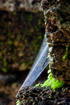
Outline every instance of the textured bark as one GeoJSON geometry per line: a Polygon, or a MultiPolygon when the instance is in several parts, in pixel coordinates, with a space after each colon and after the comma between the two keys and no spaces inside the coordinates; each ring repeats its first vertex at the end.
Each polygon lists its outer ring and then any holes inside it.
{"type": "Polygon", "coordinates": [[[46,26],[45,31],[46,29],[46,35],[49,46],[49,57],[50,61],[49,63],[49,67],[52,71],[53,76],[58,79],[61,80],[62,80],[67,83],[70,84],[70,1],[68,0],[42,0],[42,6],[44,10],[45,22],[46,26]]]}
{"type": "Polygon", "coordinates": [[[17,10],[25,9],[27,11],[35,12],[42,11],[41,4],[41,0],[0,0],[0,10],[15,11],[13,10],[19,11],[17,10]]]}

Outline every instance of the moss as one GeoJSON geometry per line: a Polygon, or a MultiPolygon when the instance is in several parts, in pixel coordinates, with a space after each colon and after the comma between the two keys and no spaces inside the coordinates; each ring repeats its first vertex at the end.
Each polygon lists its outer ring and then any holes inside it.
{"type": "Polygon", "coordinates": [[[40,86],[40,83],[39,83],[34,86],[38,87],[40,86]]]}
{"type": "Polygon", "coordinates": [[[50,86],[54,91],[57,87],[58,88],[62,87],[64,83],[60,80],[56,80],[52,75],[51,73],[50,73],[47,80],[42,84],[42,87],[47,87],[50,86]]]}
{"type": "Polygon", "coordinates": [[[0,45],[4,45],[4,42],[0,42],[0,45]]]}
{"type": "Polygon", "coordinates": [[[36,32],[40,30],[39,29],[36,25],[35,27],[35,30],[36,32]]]}
{"type": "Polygon", "coordinates": [[[11,32],[8,32],[7,35],[10,36],[11,34],[11,32]]]}
{"type": "Polygon", "coordinates": [[[13,41],[11,40],[10,41],[9,39],[8,44],[10,47],[13,43],[13,41]]]}
{"type": "MultiPolygon", "coordinates": [[[[55,79],[52,75],[51,70],[49,70],[48,73],[49,73],[48,78],[42,85],[41,83],[41,87],[48,87],[49,86],[54,90],[57,88],[59,88],[63,86],[64,85],[63,81],[55,79]]],[[[40,84],[38,85],[37,83],[36,87],[40,86],[40,84]]]]}
{"type": "Polygon", "coordinates": [[[25,40],[23,36],[21,40],[24,41],[25,40]]]}
{"type": "Polygon", "coordinates": [[[15,17],[17,13],[16,12],[15,10],[13,13],[13,14],[15,17]]]}
{"type": "Polygon", "coordinates": [[[31,23],[33,17],[31,13],[28,18],[31,23]]]}
{"type": "Polygon", "coordinates": [[[67,43],[66,47],[66,51],[63,57],[63,60],[65,60],[68,54],[69,43],[68,45],[67,43]]]}
{"type": "Polygon", "coordinates": [[[3,66],[2,70],[5,74],[7,71],[7,64],[8,66],[7,59],[5,57],[3,60],[3,66]]]}
{"type": "Polygon", "coordinates": [[[17,100],[16,105],[20,105],[20,100],[17,100]]]}
{"type": "Polygon", "coordinates": [[[0,60],[2,58],[2,54],[0,52],[0,60]]]}
{"type": "Polygon", "coordinates": [[[43,24],[42,23],[41,19],[39,19],[38,22],[39,25],[43,24]]]}
{"type": "Polygon", "coordinates": [[[59,39],[56,40],[59,41],[59,39]]]}
{"type": "Polygon", "coordinates": [[[7,59],[5,58],[4,57],[3,62],[3,63],[6,68],[7,64],[7,59]]]}
{"type": "Polygon", "coordinates": [[[2,68],[2,70],[5,74],[7,71],[7,69],[6,68],[2,68]]]}

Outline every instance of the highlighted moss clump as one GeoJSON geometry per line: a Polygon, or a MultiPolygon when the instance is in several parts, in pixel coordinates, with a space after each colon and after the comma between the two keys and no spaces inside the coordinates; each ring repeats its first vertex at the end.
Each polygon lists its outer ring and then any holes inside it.
{"type": "Polygon", "coordinates": [[[39,83],[34,86],[38,87],[42,84],[39,83]]]}
{"type": "Polygon", "coordinates": [[[55,79],[52,75],[51,70],[49,70],[48,72],[49,76],[48,74],[48,79],[42,84],[38,83],[37,85],[36,83],[36,87],[40,87],[38,86],[44,87],[48,87],[49,86],[54,90],[57,88],[59,88],[63,86],[64,85],[63,81],[55,79]]]}
{"type": "Polygon", "coordinates": [[[16,105],[20,105],[20,100],[17,100],[16,105]]]}
{"type": "Polygon", "coordinates": [[[64,85],[63,81],[59,80],[56,80],[52,75],[51,70],[47,73],[49,73],[48,78],[41,86],[42,87],[48,87],[49,86],[54,90],[57,88],[59,88],[63,86],[64,85]]]}

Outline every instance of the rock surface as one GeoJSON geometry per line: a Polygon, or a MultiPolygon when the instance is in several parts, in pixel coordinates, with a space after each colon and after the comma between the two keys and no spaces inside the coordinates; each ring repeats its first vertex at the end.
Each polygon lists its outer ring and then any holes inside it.
{"type": "Polygon", "coordinates": [[[45,27],[46,33],[46,35],[49,46],[49,60],[50,60],[49,64],[49,68],[51,69],[53,76],[57,79],[64,81],[66,83],[70,84],[70,1],[68,0],[52,0],[52,2],[49,0],[43,0],[42,2],[42,6],[44,10],[45,19],[46,29],[45,27]]]}
{"type": "Polygon", "coordinates": [[[70,105],[70,87],[68,87],[64,86],[64,87],[57,89],[56,91],[51,89],[52,88],[48,88],[36,87],[26,87],[21,90],[17,96],[17,101],[19,98],[19,104],[17,105],[70,105]]]}

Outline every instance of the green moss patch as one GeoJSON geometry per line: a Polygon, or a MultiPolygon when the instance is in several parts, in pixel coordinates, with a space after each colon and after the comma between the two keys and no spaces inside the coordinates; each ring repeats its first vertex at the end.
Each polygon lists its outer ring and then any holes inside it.
{"type": "Polygon", "coordinates": [[[54,90],[57,88],[59,88],[63,86],[65,84],[60,80],[56,80],[53,76],[52,78],[52,74],[50,73],[47,80],[42,84],[42,87],[48,87],[49,86],[54,90]]]}
{"type": "Polygon", "coordinates": [[[18,100],[17,99],[16,105],[20,105],[20,101],[18,100]]]}
{"type": "MultiPolygon", "coordinates": [[[[52,75],[51,70],[48,71],[49,74],[47,80],[42,84],[41,85],[41,87],[48,87],[49,86],[54,90],[57,88],[59,88],[63,86],[64,85],[63,81],[55,79],[52,75]]],[[[36,87],[39,86],[40,86],[40,84],[37,84],[36,87]]]]}

